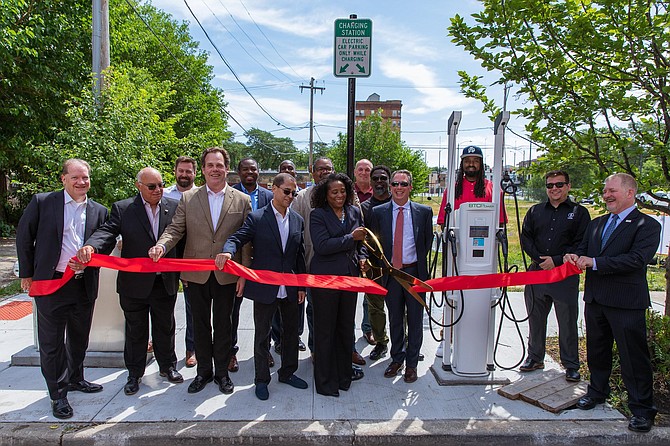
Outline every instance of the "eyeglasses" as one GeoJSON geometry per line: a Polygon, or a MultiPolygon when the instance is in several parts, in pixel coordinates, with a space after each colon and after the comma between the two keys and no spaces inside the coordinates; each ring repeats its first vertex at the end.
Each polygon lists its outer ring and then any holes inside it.
{"type": "Polygon", "coordinates": [[[408,187],[410,185],[409,182],[404,181],[398,182],[399,181],[395,181],[391,183],[391,186],[396,187],[400,186],[404,187],[408,187]]]}
{"type": "Polygon", "coordinates": [[[546,188],[548,189],[552,189],[554,186],[560,189],[561,188],[563,187],[568,183],[564,182],[556,182],[554,183],[546,183],[546,188]]]}
{"type": "Polygon", "coordinates": [[[378,176],[373,176],[372,175],[371,180],[375,182],[380,181],[387,181],[388,179],[389,178],[385,175],[382,175],[378,176]]]}
{"type": "Polygon", "coordinates": [[[295,198],[296,197],[298,193],[296,190],[292,190],[287,188],[281,188],[281,189],[286,196],[291,195],[295,198]]]}
{"type": "Polygon", "coordinates": [[[138,183],[142,184],[147,187],[150,191],[154,191],[157,188],[161,188],[161,190],[164,186],[164,184],[163,182],[155,183],[150,183],[148,184],[140,182],[138,183]]]}

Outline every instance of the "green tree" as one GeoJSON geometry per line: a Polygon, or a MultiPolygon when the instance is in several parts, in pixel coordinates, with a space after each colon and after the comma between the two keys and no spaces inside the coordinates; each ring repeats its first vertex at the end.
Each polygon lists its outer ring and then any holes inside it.
{"type": "MultiPolygon", "coordinates": [[[[458,15],[451,19],[449,30],[454,42],[465,49],[488,70],[501,73],[497,84],[513,83],[527,104],[516,112],[528,120],[527,131],[548,150],[544,160],[550,167],[566,160],[593,165],[598,181],[613,172],[626,172],[637,178],[641,190],[670,189],[670,88],[668,81],[670,70],[670,19],[667,2],[658,0],[566,0],[559,2],[547,2],[543,0],[482,0],[483,10],[473,15],[471,25],[458,15]]],[[[460,72],[462,88],[467,95],[481,100],[493,115],[498,108],[488,97],[479,77],[460,72]]],[[[638,203],[646,207],[670,214],[669,207],[638,203]]],[[[670,287],[666,286],[666,312],[670,312],[670,287]]],[[[670,286],[670,263],[667,262],[666,281],[670,286]]]]}
{"type": "MultiPolygon", "coordinates": [[[[413,193],[419,193],[427,189],[429,170],[425,163],[422,152],[410,148],[401,140],[399,131],[381,117],[380,112],[365,118],[355,129],[355,160],[367,158],[374,164],[383,164],[387,166],[393,171],[399,169],[406,169],[413,173],[413,193]]],[[[327,155],[333,160],[336,171],[346,172],[347,135],[338,133],[338,140],[334,142],[327,155]]]]}
{"type": "Polygon", "coordinates": [[[289,137],[279,138],[268,132],[256,128],[252,128],[245,133],[247,140],[247,150],[244,156],[253,157],[258,163],[261,169],[277,169],[282,160],[289,159],[293,160],[297,157],[301,157],[305,154],[296,148],[292,140],[289,137]]]}

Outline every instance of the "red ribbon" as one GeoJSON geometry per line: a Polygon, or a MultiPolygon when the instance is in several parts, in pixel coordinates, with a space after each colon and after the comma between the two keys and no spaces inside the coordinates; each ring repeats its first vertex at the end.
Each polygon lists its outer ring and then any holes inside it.
{"type": "MultiPolygon", "coordinates": [[[[582,272],[577,266],[570,263],[564,263],[563,265],[549,270],[509,273],[488,274],[475,276],[469,275],[437,278],[426,281],[426,283],[432,286],[434,291],[441,291],[496,288],[523,285],[528,285],[552,283],[563,280],[571,276],[582,272]]],[[[430,291],[418,286],[414,286],[413,289],[418,292],[425,292],[430,291]]]]}
{"type": "MultiPolygon", "coordinates": [[[[272,271],[249,269],[229,259],[225,265],[223,271],[253,281],[273,285],[282,285],[300,287],[324,288],[383,295],[387,295],[387,290],[370,279],[347,276],[280,273],[272,271]]],[[[87,266],[96,267],[103,267],[127,272],[146,273],[190,271],[218,271],[213,259],[175,259],[163,258],[156,262],[149,258],[121,258],[98,254],[93,254],[87,266]]],[[[32,297],[52,294],[68,282],[74,275],[74,270],[67,268],[62,278],[51,280],[33,281],[29,293],[32,297]]]]}

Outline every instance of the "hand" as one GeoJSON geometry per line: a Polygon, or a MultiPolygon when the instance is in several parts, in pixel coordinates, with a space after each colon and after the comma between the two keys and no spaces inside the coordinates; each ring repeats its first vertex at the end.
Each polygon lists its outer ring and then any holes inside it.
{"type": "Polygon", "coordinates": [[[232,258],[232,255],[229,253],[218,253],[215,259],[215,264],[218,269],[221,270],[224,268],[226,261],[232,258]]]}
{"type": "Polygon", "coordinates": [[[236,284],[236,296],[238,297],[242,297],[246,281],[246,279],[239,277],[236,284]]]}
{"type": "Polygon", "coordinates": [[[74,271],[75,271],[75,273],[83,271],[86,267],[87,266],[83,263],[82,263],[77,260],[70,259],[68,262],[68,267],[74,271]]]}
{"type": "Polygon", "coordinates": [[[367,233],[364,227],[358,227],[352,231],[351,235],[352,235],[354,240],[359,241],[360,241],[364,240],[367,234],[367,233]]]}
{"type": "Polygon", "coordinates": [[[580,269],[585,270],[589,268],[593,267],[593,258],[585,256],[581,256],[576,260],[576,264],[580,269]]]}
{"type": "Polygon", "coordinates": [[[32,283],[32,278],[22,278],[21,281],[21,287],[24,292],[28,292],[30,290],[32,283]]]}
{"type": "Polygon", "coordinates": [[[575,254],[567,253],[569,254],[565,254],[563,258],[564,263],[570,263],[574,265],[576,265],[576,262],[579,257],[575,254]]]}
{"type": "Polygon", "coordinates": [[[95,251],[93,247],[89,245],[85,245],[77,251],[76,258],[82,263],[89,263],[92,255],[95,251]]]}
{"type": "Polygon", "coordinates": [[[302,304],[305,300],[306,296],[306,292],[304,291],[298,291],[298,304],[302,304]]]}
{"type": "Polygon", "coordinates": [[[359,265],[360,269],[363,273],[367,272],[370,268],[370,266],[366,258],[361,260],[359,260],[359,265]]]}
{"type": "Polygon", "coordinates": [[[148,252],[149,257],[155,262],[157,262],[164,254],[164,249],[163,247],[159,245],[154,245],[156,246],[151,247],[148,252]]]}
{"type": "Polygon", "coordinates": [[[544,270],[549,270],[554,269],[555,265],[551,256],[540,256],[540,259],[544,260],[538,265],[544,270]]]}

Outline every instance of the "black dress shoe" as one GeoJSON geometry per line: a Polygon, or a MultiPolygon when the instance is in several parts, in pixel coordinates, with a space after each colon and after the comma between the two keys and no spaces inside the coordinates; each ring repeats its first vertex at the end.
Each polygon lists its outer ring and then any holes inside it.
{"type": "MultiPolygon", "coordinates": [[[[361,379],[364,377],[364,373],[362,369],[359,367],[352,367],[352,375],[351,379],[352,381],[356,381],[361,379]]],[[[343,389],[341,390],[345,390],[347,389],[343,389]]]]}
{"type": "Polygon", "coordinates": [[[628,429],[635,432],[649,432],[654,423],[653,419],[648,419],[644,417],[636,416],[632,416],[630,420],[629,419],[628,429]]]}
{"type": "Polygon", "coordinates": [[[544,364],[545,363],[536,361],[530,358],[529,358],[518,368],[522,372],[528,372],[540,369],[544,369],[544,364]]]}
{"type": "Polygon", "coordinates": [[[95,383],[91,383],[85,380],[82,380],[76,383],[72,383],[68,384],[68,391],[79,391],[85,393],[94,393],[99,392],[103,390],[103,386],[95,383]]]}
{"type": "Polygon", "coordinates": [[[67,419],[73,417],[73,410],[68,401],[66,397],[51,401],[52,409],[52,413],[54,417],[61,419],[67,419]]]}
{"type": "Polygon", "coordinates": [[[581,380],[581,376],[577,369],[572,368],[568,368],[565,373],[565,377],[566,381],[574,382],[578,382],[581,380]]]}
{"type": "Polygon", "coordinates": [[[303,341],[302,341],[300,337],[298,340],[298,350],[301,351],[306,351],[306,346],[303,341]]]}
{"type": "Polygon", "coordinates": [[[124,387],[124,393],[127,395],[132,395],[136,394],[139,390],[139,383],[141,382],[141,378],[132,377],[128,376],[127,382],[124,387]]]}
{"type": "Polygon", "coordinates": [[[234,390],[234,385],[232,381],[228,376],[220,377],[215,376],[214,381],[219,387],[220,392],[226,394],[232,394],[234,390]]]}
{"type": "Polygon", "coordinates": [[[591,397],[585,396],[579,399],[576,405],[577,408],[583,410],[590,410],[594,408],[597,404],[601,404],[605,402],[605,400],[591,397]]]}
{"type": "Polygon", "coordinates": [[[388,347],[385,345],[378,343],[377,343],[372,351],[369,356],[370,360],[375,361],[386,356],[388,352],[388,347]]]}
{"type": "Polygon", "coordinates": [[[321,392],[317,391],[318,394],[325,396],[338,397],[340,396],[339,391],[335,390],[337,391],[331,392],[321,392]]]}
{"type": "Polygon", "coordinates": [[[195,393],[199,392],[204,389],[207,384],[213,380],[212,376],[206,378],[198,375],[189,386],[187,390],[189,394],[190,393],[195,393]]]}
{"type": "Polygon", "coordinates": [[[161,372],[158,374],[162,377],[167,377],[168,381],[174,383],[183,383],[184,380],[182,375],[172,367],[170,367],[167,371],[161,372]]]}
{"type": "Polygon", "coordinates": [[[268,367],[272,368],[273,367],[275,366],[275,362],[273,357],[271,353],[268,350],[268,367]]]}

